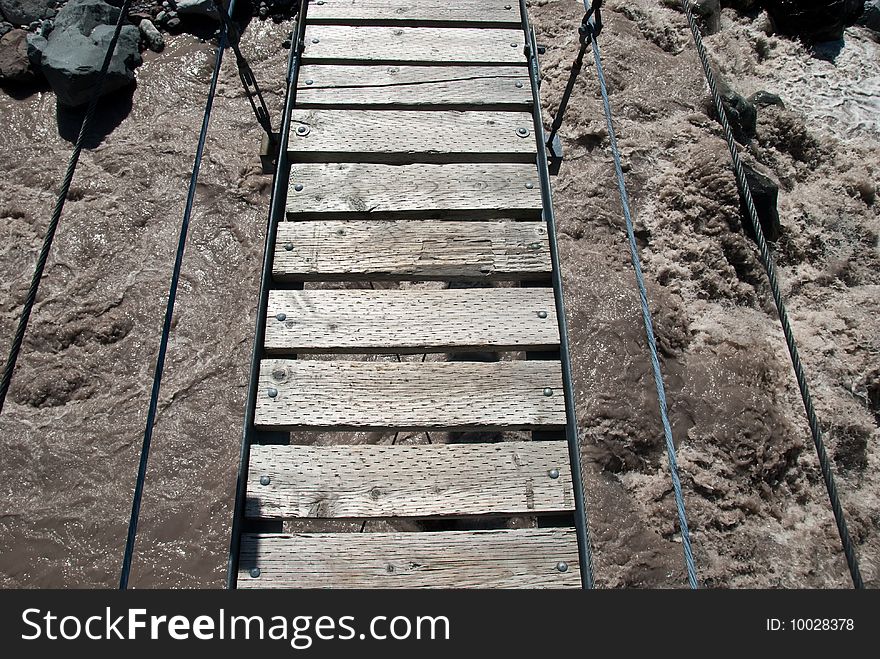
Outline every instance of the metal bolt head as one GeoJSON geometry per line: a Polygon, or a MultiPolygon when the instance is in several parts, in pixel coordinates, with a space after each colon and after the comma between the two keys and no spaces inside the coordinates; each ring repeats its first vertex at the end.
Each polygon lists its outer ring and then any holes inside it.
{"type": "Polygon", "coordinates": [[[543,310],[537,312],[537,316],[542,319],[547,319],[548,315],[547,311],[543,310]]]}
{"type": "Polygon", "coordinates": [[[293,243],[289,242],[284,245],[284,249],[287,251],[291,251],[295,248],[294,247],[293,243]]]}
{"type": "Polygon", "coordinates": [[[275,317],[279,321],[285,321],[287,317],[285,313],[282,312],[278,312],[275,317]]]}
{"type": "Polygon", "coordinates": [[[528,244],[528,248],[531,250],[538,250],[541,248],[541,244],[537,242],[536,242],[528,244]]]}
{"type": "Polygon", "coordinates": [[[506,10],[511,10],[511,5],[505,5],[504,8],[506,10]]]}
{"type": "Polygon", "coordinates": [[[518,88],[523,88],[524,84],[522,83],[524,82],[518,81],[515,83],[515,87],[518,88]]]}
{"type": "Polygon", "coordinates": [[[557,468],[553,468],[548,471],[548,476],[552,479],[558,479],[558,478],[560,474],[559,470],[557,468]]]}
{"type": "Polygon", "coordinates": [[[533,189],[534,187],[534,183],[530,182],[526,182],[525,187],[528,189],[533,189]]]}
{"type": "Polygon", "coordinates": [[[549,397],[553,396],[553,389],[548,387],[543,389],[543,395],[547,397],[549,397]]]}
{"type": "Polygon", "coordinates": [[[325,4],[325,1],[323,0],[317,0],[316,4],[319,6],[321,6],[325,4]]]}
{"type": "Polygon", "coordinates": [[[293,187],[295,191],[300,192],[304,189],[304,185],[302,184],[297,184],[293,187]]]}
{"type": "Polygon", "coordinates": [[[251,577],[256,579],[260,577],[261,573],[260,569],[256,567],[252,568],[251,567],[250,573],[249,571],[251,577]]]}
{"type": "Polygon", "coordinates": [[[277,397],[278,393],[277,389],[273,387],[269,387],[267,391],[267,395],[271,398],[273,398],[277,397]]]}
{"type": "Polygon", "coordinates": [[[301,136],[305,136],[309,134],[310,130],[309,126],[301,125],[297,127],[296,131],[297,135],[301,136]]]}
{"type": "Polygon", "coordinates": [[[528,137],[530,131],[526,128],[519,128],[516,130],[516,134],[521,137],[528,137]]]}
{"type": "Polygon", "coordinates": [[[307,85],[311,85],[315,82],[311,79],[307,79],[306,81],[305,79],[305,84],[307,85]]]}
{"type": "Polygon", "coordinates": [[[565,562],[561,561],[557,563],[556,568],[558,571],[563,573],[568,571],[568,564],[565,562]]]}
{"type": "Polygon", "coordinates": [[[314,44],[316,44],[320,43],[320,39],[316,38],[314,38],[310,41],[314,44]]]}
{"type": "Polygon", "coordinates": [[[264,486],[268,486],[270,484],[271,480],[269,476],[267,475],[262,475],[260,479],[260,484],[264,486]]]}
{"type": "Polygon", "coordinates": [[[517,43],[510,43],[511,47],[515,48],[519,46],[518,45],[517,43]]]}

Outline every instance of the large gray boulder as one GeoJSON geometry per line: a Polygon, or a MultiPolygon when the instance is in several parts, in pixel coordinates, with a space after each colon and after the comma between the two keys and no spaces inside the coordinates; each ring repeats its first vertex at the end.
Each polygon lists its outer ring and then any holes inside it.
{"type": "Polygon", "coordinates": [[[0,0],[0,12],[11,24],[22,26],[27,26],[36,21],[54,16],[55,12],[55,0],[0,0]]]}
{"type": "Polygon", "coordinates": [[[176,4],[176,10],[179,15],[197,16],[210,18],[216,20],[220,19],[214,0],[178,0],[176,4]]]}
{"type": "Polygon", "coordinates": [[[859,19],[859,23],[877,32],[880,32],[880,0],[867,0],[865,3],[864,11],[859,19]]]}
{"type": "MultiPolygon", "coordinates": [[[[89,102],[97,84],[104,58],[114,32],[119,10],[100,0],[73,0],[59,12],[55,22],[55,27],[42,50],[41,64],[44,75],[55,92],[60,104],[68,106],[78,106],[89,102]]],[[[132,84],[135,78],[134,69],[142,63],[139,47],[140,35],[138,28],[132,25],[125,25],[122,29],[101,93],[105,95],[132,84]]]]}
{"type": "Polygon", "coordinates": [[[764,5],[777,31],[787,35],[799,37],[810,42],[836,41],[842,39],[845,27],[853,25],[863,12],[865,0],[763,0],[764,5]]]}

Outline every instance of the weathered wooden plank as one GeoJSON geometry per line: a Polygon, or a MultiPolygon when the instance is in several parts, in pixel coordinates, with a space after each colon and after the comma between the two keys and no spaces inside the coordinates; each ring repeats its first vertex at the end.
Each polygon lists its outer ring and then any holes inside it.
{"type": "Polygon", "coordinates": [[[245,534],[242,539],[238,589],[268,588],[580,588],[580,578],[576,534],[574,528],[539,528],[508,530],[394,533],[353,533],[245,534]],[[559,571],[559,563],[566,563],[565,571],[559,571]]]}
{"type": "Polygon", "coordinates": [[[522,26],[518,2],[509,0],[455,0],[452,4],[438,0],[321,0],[320,4],[312,0],[308,10],[308,21],[313,24],[324,24],[419,25],[458,25],[516,27],[522,26]]]}
{"type": "Polygon", "coordinates": [[[369,163],[334,163],[330,164],[294,164],[291,170],[287,206],[288,216],[292,219],[307,219],[332,215],[331,219],[354,219],[373,218],[387,219],[419,217],[429,219],[457,216],[462,219],[505,218],[540,218],[542,203],[536,166],[532,164],[500,163],[486,164],[465,163],[445,164],[388,165],[369,163]]]}
{"type": "Polygon", "coordinates": [[[532,115],[520,112],[356,110],[313,110],[293,110],[288,154],[296,162],[383,162],[390,163],[437,162],[535,162],[536,144],[532,130],[532,115]]]}
{"type": "Polygon", "coordinates": [[[533,99],[527,70],[521,67],[421,66],[313,65],[303,66],[298,79],[297,108],[325,107],[342,108],[347,107],[398,108],[432,106],[462,109],[487,107],[504,109],[527,110],[533,105],[533,99]]]}
{"type": "Polygon", "coordinates": [[[434,290],[331,290],[323,289],[270,291],[264,348],[269,354],[278,355],[316,352],[373,353],[410,353],[500,350],[550,350],[558,348],[559,336],[553,288],[477,288],[434,290]]]}
{"type": "Polygon", "coordinates": [[[329,428],[341,430],[378,429],[427,430],[531,429],[563,426],[566,420],[560,363],[555,361],[506,361],[491,363],[465,362],[383,362],[291,360],[269,359],[261,363],[255,423],[260,428],[286,430],[329,428]]]}
{"type": "Polygon", "coordinates": [[[300,518],[431,517],[472,515],[531,514],[569,511],[574,509],[567,443],[562,441],[543,442],[505,442],[490,444],[459,444],[408,446],[256,446],[251,447],[246,516],[267,519],[300,518]]]}
{"type": "Polygon", "coordinates": [[[524,53],[524,33],[520,30],[441,27],[393,27],[318,25],[310,24],[306,29],[303,59],[304,64],[318,63],[367,62],[375,64],[410,63],[495,65],[526,64],[524,53]]]}
{"type": "Polygon", "coordinates": [[[424,220],[371,221],[367,220],[285,222],[279,224],[273,262],[273,275],[276,280],[323,281],[329,280],[372,281],[383,279],[408,280],[468,280],[481,279],[510,280],[547,278],[552,271],[546,226],[543,222],[424,220]]]}

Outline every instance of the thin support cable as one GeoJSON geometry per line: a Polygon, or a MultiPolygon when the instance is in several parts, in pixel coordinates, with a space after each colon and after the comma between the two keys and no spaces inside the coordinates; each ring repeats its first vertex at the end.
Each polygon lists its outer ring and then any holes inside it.
{"type": "Polygon", "coordinates": [[[668,409],[651,314],[638,250],[630,208],[612,116],[599,46],[595,38],[591,38],[594,61],[599,82],[605,116],[614,162],[617,182],[623,210],[632,264],[637,280],[642,315],[649,348],[654,379],[666,446],[666,450],[681,533],[683,550],[689,585],[693,590],[699,587],[680,479],[673,436],[668,416],[668,409]]]}
{"type": "Polygon", "coordinates": [[[59,223],[85,140],[91,125],[120,35],[121,30],[127,19],[132,0],[126,0],[122,4],[114,32],[107,49],[92,96],[81,124],[79,133],[68,161],[66,172],[59,189],[54,208],[35,267],[31,282],[0,382],[0,414],[2,412],[22,345],[41,281],[59,223]]]}
{"type": "Polygon", "coordinates": [[[584,589],[593,589],[595,584],[592,545],[583,476],[583,461],[571,369],[571,358],[568,339],[568,326],[558,248],[557,231],[545,144],[540,97],[540,69],[537,56],[538,48],[534,32],[529,22],[526,0],[519,0],[519,5],[525,42],[525,49],[534,104],[532,116],[537,145],[537,167],[540,183],[543,217],[546,224],[552,271],[552,281],[560,339],[559,352],[566,412],[565,436],[572,470],[572,484],[575,508],[574,515],[575,529],[577,534],[581,584],[584,589]]]}
{"type": "Polygon", "coordinates": [[[768,278],[772,295],[778,314],[807,417],[814,445],[818,456],[821,472],[827,491],[843,549],[854,587],[860,589],[864,587],[853,542],[849,533],[829,459],[825,447],[820,426],[783,299],[779,287],[775,264],[765,238],[734,138],[701,35],[688,0],[682,0],[682,4],[712,97],[715,109],[721,123],[730,153],[736,178],[747,208],[749,218],[760,253],[760,259],[768,278]]]}
{"type": "MultiPolygon", "coordinates": [[[[181,224],[176,255],[168,295],[159,349],[156,362],[150,399],[134,492],[120,579],[119,590],[126,590],[128,586],[136,538],[153,430],[157,413],[162,378],[171,329],[174,309],[187,237],[194,204],[201,163],[206,143],[208,129],[227,38],[225,27],[221,27],[215,59],[215,63],[208,94],[190,181],[184,214],[181,224]]],[[[233,12],[235,0],[231,0],[228,11],[229,16],[233,12]]]]}

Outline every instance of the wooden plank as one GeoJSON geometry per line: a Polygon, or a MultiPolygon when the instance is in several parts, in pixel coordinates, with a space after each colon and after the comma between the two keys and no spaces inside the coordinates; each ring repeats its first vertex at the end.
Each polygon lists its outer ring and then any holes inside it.
{"type": "Polygon", "coordinates": [[[316,352],[375,353],[411,353],[501,350],[554,350],[560,345],[553,290],[549,288],[477,288],[434,290],[331,290],[323,289],[270,291],[264,348],[269,354],[278,355],[316,352]]]}
{"type": "Polygon", "coordinates": [[[555,361],[506,361],[491,363],[465,362],[385,362],[266,359],[261,364],[255,423],[259,428],[285,430],[331,428],[342,430],[377,429],[430,430],[528,429],[564,426],[566,420],[560,363],[555,361]]]}
{"type": "Polygon", "coordinates": [[[431,219],[454,217],[471,220],[489,218],[541,218],[542,203],[536,166],[532,164],[499,163],[487,164],[464,163],[439,165],[433,164],[389,165],[366,163],[334,163],[330,164],[294,164],[291,170],[287,206],[288,216],[292,219],[320,218],[332,213],[331,219],[352,219],[379,218],[385,220],[399,218],[417,218],[431,219]]]}
{"type": "Polygon", "coordinates": [[[421,66],[315,65],[307,65],[302,68],[298,78],[297,108],[327,107],[342,108],[346,107],[399,108],[431,106],[463,109],[488,107],[500,109],[528,110],[534,104],[527,70],[521,67],[421,66]]]}
{"type": "Polygon", "coordinates": [[[389,163],[440,162],[534,162],[536,157],[536,142],[533,134],[532,115],[521,112],[354,110],[293,110],[288,152],[292,160],[299,162],[381,162],[389,163]],[[517,131],[525,131],[521,138],[517,131]]]}
{"type": "Polygon", "coordinates": [[[310,24],[322,24],[423,25],[472,25],[482,27],[492,26],[511,27],[521,27],[521,18],[518,3],[514,0],[456,0],[451,4],[436,0],[321,0],[320,4],[312,0],[308,10],[308,19],[310,24]]]}
{"type": "Polygon", "coordinates": [[[383,279],[410,280],[490,280],[547,279],[552,271],[546,226],[543,222],[424,220],[373,221],[363,220],[286,222],[279,223],[273,262],[273,275],[276,280],[321,281],[331,280],[372,281],[383,279]]]}
{"type": "Polygon", "coordinates": [[[245,534],[242,539],[238,585],[240,589],[273,588],[579,588],[580,582],[576,534],[574,528],[540,528],[509,530],[390,533],[349,533],[245,534]],[[559,562],[568,567],[564,572],[558,569],[559,562]],[[252,568],[260,569],[257,577],[252,576],[252,568]]]}
{"type": "Polygon", "coordinates": [[[520,30],[441,27],[394,27],[319,25],[309,24],[306,29],[303,63],[325,63],[366,62],[374,64],[414,64],[418,63],[492,65],[526,65],[524,53],[524,33],[520,30]]]}
{"type": "Polygon", "coordinates": [[[268,519],[301,518],[357,518],[410,517],[423,518],[447,516],[549,513],[571,511],[574,507],[567,443],[562,441],[545,442],[504,442],[492,444],[456,444],[413,446],[256,446],[251,447],[246,516],[268,519]],[[558,471],[558,478],[549,477],[553,469],[558,471]]]}

